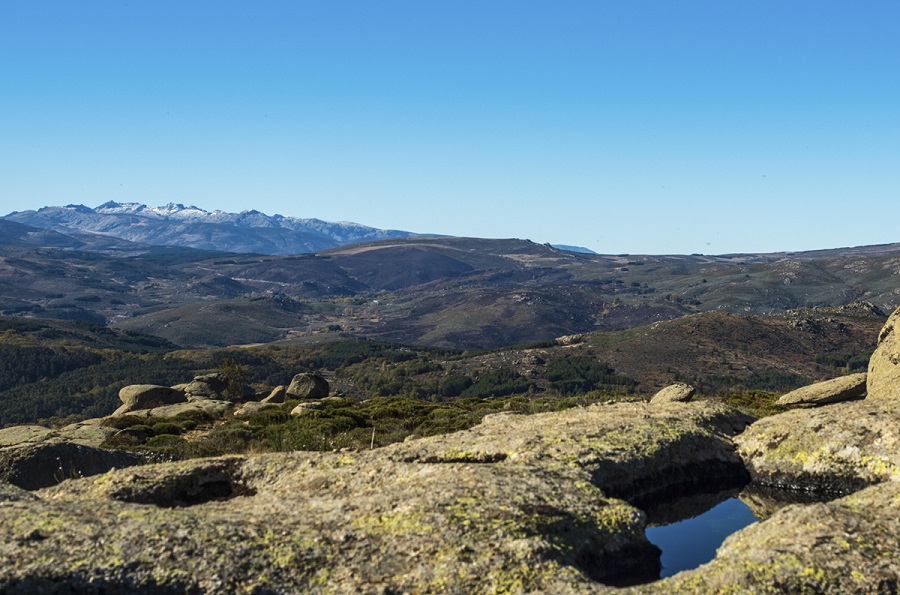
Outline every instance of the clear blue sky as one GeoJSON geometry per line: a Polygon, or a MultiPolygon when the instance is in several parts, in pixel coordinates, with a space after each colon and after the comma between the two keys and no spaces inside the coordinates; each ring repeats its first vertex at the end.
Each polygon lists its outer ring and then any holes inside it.
{"type": "Polygon", "coordinates": [[[416,231],[582,245],[602,253],[709,253],[812,249],[900,241],[900,4],[897,0],[611,1],[448,0],[176,1],[4,0],[0,5],[0,212],[74,203],[96,206],[108,200],[161,204],[176,202],[230,211],[246,209],[416,231]]]}

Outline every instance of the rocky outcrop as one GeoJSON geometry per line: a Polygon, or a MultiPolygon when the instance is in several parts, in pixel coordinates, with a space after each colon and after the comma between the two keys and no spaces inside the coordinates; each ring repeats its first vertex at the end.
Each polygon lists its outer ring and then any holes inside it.
{"type": "Polygon", "coordinates": [[[877,347],[870,359],[868,369],[867,391],[869,399],[900,399],[900,327],[900,307],[889,318],[879,334],[877,347]]]}
{"type": "Polygon", "coordinates": [[[688,402],[693,398],[695,391],[694,387],[684,383],[676,383],[662,389],[651,398],[650,403],[654,404],[678,402],[688,402]]]}
{"type": "Polygon", "coordinates": [[[125,452],[100,449],[63,441],[44,441],[35,443],[25,443],[0,449],[0,482],[7,482],[24,489],[32,490],[54,485],[71,478],[95,475],[114,469],[137,465],[145,462],[144,457],[125,452]]]}
{"type": "Polygon", "coordinates": [[[493,415],[471,430],[357,453],[291,453],[197,460],[115,471],[94,479],[75,480],[36,493],[39,499],[22,498],[16,491],[0,510],[0,556],[16,563],[0,565],[0,592],[26,592],[64,584],[71,590],[112,593],[137,592],[518,592],[587,593],[609,589],[594,581],[614,580],[619,573],[659,568],[659,551],[643,537],[644,513],[624,500],[656,492],[671,482],[707,480],[742,468],[729,439],[750,421],[732,408],[706,403],[654,405],[635,403],[598,406],[530,416],[493,415]]]}
{"type": "Polygon", "coordinates": [[[320,399],[328,396],[330,388],[326,379],[320,375],[315,373],[301,373],[295,375],[286,391],[287,396],[291,398],[306,399],[320,399]]]}
{"type": "Polygon", "coordinates": [[[798,405],[805,404],[822,405],[861,398],[866,395],[867,373],[857,373],[817,383],[794,390],[782,396],[775,403],[779,405],[798,405]]]}
{"type": "Polygon", "coordinates": [[[185,401],[185,394],[170,387],[147,384],[125,386],[119,392],[119,398],[124,404],[112,414],[116,416],[123,415],[133,411],[153,408],[185,401]]]}
{"type": "Polygon", "coordinates": [[[207,399],[199,399],[189,402],[181,403],[149,409],[129,412],[128,415],[137,417],[172,418],[191,412],[203,412],[213,418],[221,418],[229,408],[233,407],[232,403],[228,401],[207,399]]]}
{"type": "Polygon", "coordinates": [[[95,419],[68,425],[59,429],[52,429],[37,425],[17,426],[0,429],[0,448],[18,446],[25,444],[70,442],[84,446],[98,447],[111,435],[115,433],[115,429],[103,426],[100,419],[95,419]]]}
{"type": "Polygon", "coordinates": [[[845,494],[876,483],[900,478],[900,399],[867,399],[860,401],[839,403],[820,408],[795,410],[761,419],[734,439],[754,482],[793,489],[838,494],[845,494]]]}

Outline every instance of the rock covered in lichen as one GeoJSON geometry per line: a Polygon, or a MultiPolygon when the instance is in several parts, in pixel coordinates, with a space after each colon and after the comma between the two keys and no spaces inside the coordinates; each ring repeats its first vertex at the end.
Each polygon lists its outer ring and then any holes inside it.
{"type": "Polygon", "coordinates": [[[730,438],[742,431],[754,419],[722,404],[700,402],[659,404],[637,403],[620,403],[613,405],[597,405],[541,415],[515,415],[499,414],[487,416],[481,424],[469,430],[406,443],[404,450],[390,451],[390,456],[402,456],[413,461],[490,461],[506,458],[521,462],[535,462],[579,469],[587,479],[610,494],[630,500],[653,497],[673,486],[699,482],[709,485],[718,479],[740,484],[745,476],[743,464],[735,450],[730,438]]]}
{"type": "Polygon", "coordinates": [[[182,402],[186,400],[185,394],[170,387],[148,384],[128,385],[119,390],[119,398],[124,404],[112,414],[118,416],[136,410],[142,410],[182,402]]]}
{"type": "Polygon", "coordinates": [[[900,399],[900,307],[889,318],[879,334],[878,345],[869,362],[867,386],[868,398],[873,399],[900,399]]]}
{"type": "Polygon", "coordinates": [[[756,483],[810,491],[844,494],[883,481],[900,479],[900,400],[884,399],[866,400],[835,404],[820,408],[796,410],[760,419],[735,439],[739,452],[756,483]]]}
{"type": "Polygon", "coordinates": [[[167,590],[213,592],[507,592],[532,591],[580,593],[606,589],[592,580],[659,568],[659,551],[644,538],[644,513],[608,492],[646,492],[648,484],[684,479],[674,468],[712,469],[711,460],[736,461],[727,438],[748,423],[746,417],[722,405],[694,404],[653,407],[643,404],[619,404],[528,416],[494,416],[472,430],[359,453],[295,453],[209,459],[127,469],[37,492],[40,500],[14,500],[0,508],[0,556],[16,562],[0,566],[0,591],[26,590],[63,582],[73,589],[111,592],[167,590]]]}
{"type": "Polygon", "coordinates": [[[857,373],[836,378],[802,387],[784,394],[776,401],[776,405],[800,405],[804,404],[817,405],[823,405],[861,398],[866,395],[867,373],[857,373]]]}
{"type": "Polygon", "coordinates": [[[689,402],[693,397],[695,393],[695,388],[685,383],[675,383],[664,388],[659,391],[651,398],[650,403],[657,404],[661,403],[684,402],[689,402]]]}
{"type": "Polygon", "coordinates": [[[538,590],[566,593],[591,589],[590,577],[623,567],[623,562],[653,559],[658,553],[642,536],[643,513],[621,501],[611,499],[589,484],[541,468],[461,463],[403,464],[368,453],[353,455],[301,453],[191,461],[116,472],[92,481],[82,480],[38,493],[40,500],[13,500],[0,508],[0,556],[9,562],[0,567],[0,592],[25,591],[62,583],[73,591],[138,592],[372,592],[375,588],[395,592],[497,591],[538,590]]]}

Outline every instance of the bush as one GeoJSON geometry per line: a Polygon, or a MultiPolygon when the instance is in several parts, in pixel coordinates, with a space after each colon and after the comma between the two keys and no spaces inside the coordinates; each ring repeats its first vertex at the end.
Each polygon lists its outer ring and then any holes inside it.
{"type": "Polygon", "coordinates": [[[177,435],[182,433],[182,427],[177,424],[169,422],[160,422],[152,425],[151,428],[154,436],[167,435],[177,435]]]}
{"type": "Polygon", "coordinates": [[[187,443],[185,439],[179,436],[168,434],[164,434],[162,435],[158,435],[151,438],[144,444],[144,448],[150,449],[153,448],[162,448],[171,449],[175,447],[179,447],[187,443]]]}
{"type": "Polygon", "coordinates": [[[195,421],[190,419],[180,421],[176,424],[181,428],[182,432],[186,432],[191,431],[197,428],[199,424],[195,421]]]}

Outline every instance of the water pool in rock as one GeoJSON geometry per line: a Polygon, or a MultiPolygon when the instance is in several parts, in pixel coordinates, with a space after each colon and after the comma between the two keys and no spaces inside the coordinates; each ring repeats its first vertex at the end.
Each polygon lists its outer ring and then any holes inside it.
{"type": "Polygon", "coordinates": [[[671,576],[681,571],[695,568],[713,559],[719,546],[733,533],[760,520],[766,519],[782,507],[792,504],[807,504],[830,500],[832,496],[782,490],[750,485],[741,488],[732,488],[714,492],[699,492],[687,490],[667,498],[640,503],[647,517],[646,537],[661,550],[661,571],[657,572],[657,567],[638,573],[618,577],[606,584],[623,587],[643,584],[671,576]]]}
{"type": "Polygon", "coordinates": [[[731,496],[698,515],[666,525],[647,527],[646,532],[648,540],[662,550],[661,558],[662,568],[659,578],[665,578],[683,570],[692,569],[712,560],[715,556],[717,549],[728,536],[758,520],[746,503],[737,497],[731,496]]]}

